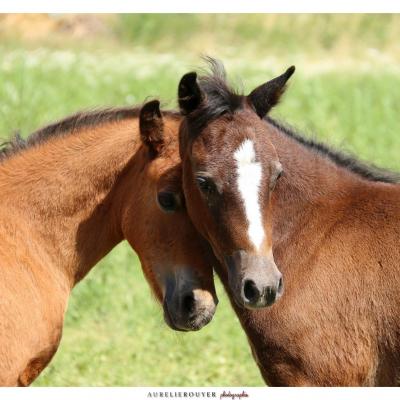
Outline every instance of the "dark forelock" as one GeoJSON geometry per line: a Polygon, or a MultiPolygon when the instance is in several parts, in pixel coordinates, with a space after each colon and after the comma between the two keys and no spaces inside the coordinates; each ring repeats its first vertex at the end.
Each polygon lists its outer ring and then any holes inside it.
{"type": "Polygon", "coordinates": [[[204,97],[199,107],[187,116],[187,121],[191,136],[197,136],[206,125],[224,114],[231,114],[242,107],[244,103],[244,96],[231,87],[227,84],[225,68],[221,62],[213,58],[207,57],[205,59],[209,67],[209,71],[199,76],[198,83],[204,97]]]}

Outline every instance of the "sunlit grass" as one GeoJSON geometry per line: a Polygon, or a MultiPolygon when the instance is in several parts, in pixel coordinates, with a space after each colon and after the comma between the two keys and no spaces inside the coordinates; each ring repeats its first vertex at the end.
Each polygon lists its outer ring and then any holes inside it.
{"type": "Polygon", "coordinates": [[[377,49],[381,52],[390,54],[398,60],[399,52],[400,16],[395,14],[370,15],[366,14],[199,14],[156,14],[150,15],[140,14],[132,15],[127,14],[116,17],[115,29],[119,39],[134,46],[149,46],[160,51],[177,47],[175,51],[194,53],[204,53],[221,54],[235,58],[244,58],[252,60],[255,53],[258,59],[273,56],[287,56],[320,58],[357,57],[364,55],[371,49],[377,49]]]}

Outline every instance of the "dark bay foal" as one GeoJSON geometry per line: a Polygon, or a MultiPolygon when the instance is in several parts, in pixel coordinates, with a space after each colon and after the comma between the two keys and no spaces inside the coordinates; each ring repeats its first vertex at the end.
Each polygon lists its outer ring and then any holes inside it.
{"type": "Polygon", "coordinates": [[[305,138],[265,116],[278,101],[294,68],[255,89],[248,97],[237,94],[226,83],[223,67],[213,62],[213,75],[197,78],[195,73],[184,75],[179,86],[179,104],[185,117],[181,125],[180,151],[183,164],[183,185],[188,212],[197,229],[210,243],[220,262],[217,269],[248,338],[255,358],[266,382],[272,385],[352,385],[397,385],[400,380],[400,187],[398,176],[363,164],[355,159],[305,138]],[[273,307],[252,311],[241,307],[245,301],[262,295],[258,286],[247,292],[232,280],[231,275],[253,264],[261,262],[266,274],[274,259],[283,276],[286,291],[273,307]]]}

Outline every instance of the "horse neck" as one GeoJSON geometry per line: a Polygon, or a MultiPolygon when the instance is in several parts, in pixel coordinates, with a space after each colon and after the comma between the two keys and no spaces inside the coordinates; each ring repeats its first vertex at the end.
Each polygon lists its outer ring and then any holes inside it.
{"type": "Polygon", "coordinates": [[[117,244],[123,239],[119,215],[121,206],[113,195],[120,175],[124,173],[129,161],[137,151],[140,143],[136,120],[129,119],[86,129],[59,137],[50,138],[45,143],[26,150],[4,161],[0,166],[1,203],[17,216],[14,224],[20,224],[40,251],[44,252],[45,260],[41,260],[46,269],[53,268],[67,277],[68,283],[72,288],[89,270],[117,244]]]}
{"type": "Polygon", "coordinates": [[[379,188],[380,183],[368,181],[343,167],[337,164],[327,156],[299,142],[281,130],[270,124],[270,139],[275,147],[284,172],[272,195],[273,245],[274,254],[284,265],[288,259],[299,259],[304,252],[304,246],[310,246],[308,253],[312,252],[311,246],[318,246],[325,235],[349,210],[354,202],[363,197],[372,190],[379,188]]]}

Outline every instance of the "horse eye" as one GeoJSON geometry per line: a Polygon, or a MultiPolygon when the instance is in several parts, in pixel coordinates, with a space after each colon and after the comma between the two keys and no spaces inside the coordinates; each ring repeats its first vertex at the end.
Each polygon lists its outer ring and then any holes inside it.
{"type": "Polygon", "coordinates": [[[174,193],[168,192],[162,192],[158,193],[157,198],[158,203],[163,211],[167,212],[171,212],[175,211],[178,207],[178,204],[175,196],[174,193]]]}
{"type": "Polygon", "coordinates": [[[215,184],[213,183],[211,179],[205,177],[197,176],[196,179],[197,184],[201,192],[206,195],[210,195],[214,193],[216,190],[215,184]]]}

